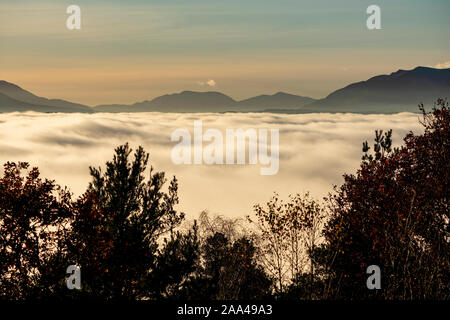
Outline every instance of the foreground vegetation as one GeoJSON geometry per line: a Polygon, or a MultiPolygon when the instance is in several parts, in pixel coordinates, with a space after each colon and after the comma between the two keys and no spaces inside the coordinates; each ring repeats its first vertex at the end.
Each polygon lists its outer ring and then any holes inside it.
{"type": "Polygon", "coordinates": [[[163,172],[155,172],[151,167],[149,178],[145,179],[149,155],[140,147],[133,154],[128,144],[116,148],[114,158],[106,164],[106,169],[90,168],[92,180],[83,196],[74,200],[68,190],[40,177],[39,171],[23,162],[4,164],[4,176],[0,180],[0,299],[200,299],[205,300],[270,299],[450,299],[449,177],[450,147],[450,112],[446,101],[439,99],[433,111],[427,114],[422,107],[424,134],[418,135],[408,134],[400,148],[392,149],[391,132],[377,132],[373,150],[364,142],[361,166],[355,174],[344,175],[345,182],[320,203],[307,195],[294,195],[284,202],[277,194],[265,205],[255,205],[255,214],[245,221],[211,217],[205,212],[194,223],[185,221],[184,214],[176,210],[178,184],[175,177],[168,182],[163,172]],[[66,270],[69,265],[80,265],[82,283],[80,291],[66,288],[66,270]],[[368,291],[366,270],[369,265],[379,265],[382,276],[382,289],[368,291]]]}

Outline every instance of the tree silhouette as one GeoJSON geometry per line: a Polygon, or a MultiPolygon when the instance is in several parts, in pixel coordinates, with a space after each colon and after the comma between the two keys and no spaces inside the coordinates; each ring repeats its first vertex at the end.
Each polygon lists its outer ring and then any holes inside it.
{"type": "Polygon", "coordinates": [[[239,219],[226,218],[219,216],[210,219],[205,211],[201,213],[200,220],[200,248],[201,258],[196,267],[196,271],[185,286],[183,290],[179,292],[179,298],[187,299],[216,300],[259,299],[270,297],[272,289],[272,281],[267,275],[262,266],[257,263],[257,251],[252,236],[246,232],[239,219]]]}
{"type": "MultiPolygon", "coordinates": [[[[439,99],[432,113],[427,113],[421,105],[425,132],[421,135],[408,134],[405,139],[405,145],[391,153],[390,132],[382,139],[381,132],[376,134],[375,156],[364,156],[361,167],[355,175],[344,175],[345,182],[329,200],[331,208],[331,218],[325,230],[326,245],[316,251],[316,255],[322,258],[321,263],[328,274],[327,297],[353,299],[369,298],[396,299],[449,299],[450,267],[449,227],[450,129],[450,114],[447,101],[439,99]],[[366,267],[374,264],[380,266],[382,273],[382,290],[369,291],[366,287],[366,267]]],[[[366,143],[363,152],[369,151],[366,143]]]]}
{"type": "Polygon", "coordinates": [[[28,170],[29,164],[22,162],[17,163],[9,162],[4,165],[4,174],[0,181],[0,297],[10,299],[28,299],[36,296],[38,288],[38,283],[42,275],[49,272],[48,265],[54,255],[58,253],[62,247],[61,240],[64,236],[71,213],[70,193],[56,185],[53,181],[41,179],[37,168],[32,168],[24,178],[21,171],[28,170]]]}
{"type": "Polygon", "coordinates": [[[276,289],[278,295],[282,296],[285,291],[287,286],[291,285],[294,280],[305,273],[309,265],[310,282],[311,286],[314,280],[314,271],[315,261],[308,253],[314,250],[321,237],[321,230],[323,225],[324,215],[321,205],[307,194],[302,195],[298,194],[289,196],[289,201],[283,202],[276,193],[267,203],[265,207],[258,205],[254,206],[256,217],[255,221],[247,216],[249,222],[256,225],[259,233],[259,239],[260,261],[267,271],[276,281],[277,286],[276,289]]]}
{"type": "Polygon", "coordinates": [[[176,211],[175,206],[178,202],[177,190],[178,186],[175,177],[170,182],[167,193],[162,189],[166,180],[163,172],[154,172],[151,167],[148,181],[144,177],[149,155],[140,147],[135,151],[133,161],[128,160],[132,151],[126,144],[116,148],[113,160],[106,163],[106,170],[104,174],[100,169],[90,168],[93,179],[86,193],[77,203],[73,231],[68,242],[68,258],[82,268],[83,284],[86,294],[105,299],[139,299],[165,296],[166,287],[175,285],[191,272],[191,265],[196,258],[196,234],[195,230],[185,235],[175,231],[185,215],[176,211]],[[165,240],[160,248],[158,241],[167,236],[171,239],[165,240]],[[176,249],[177,254],[167,254],[176,249]],[[160,268],[166,269],[163,273],[160,268]]]}

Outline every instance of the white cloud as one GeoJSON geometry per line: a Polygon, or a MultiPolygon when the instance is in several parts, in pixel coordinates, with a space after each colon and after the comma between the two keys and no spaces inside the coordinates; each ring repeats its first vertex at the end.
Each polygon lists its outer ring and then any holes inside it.
{"type": "Polygon", "coordinates": [[[197,217],[201,210],[208,209],[212,212],[235,217],[251,214],[254,203],[265,203],[275,190],[285,197],[291,193],[309,191],[319,200],[332,190],[332,184],[342,184],[342,174],[355,171],[359,167],[362,142],[366,140],[372,141],[375,129],[394,129],[394,143],[398,145],[409,130],[418,133],[422,131],[417,114],[405,113],[390,115],[330,114],[304,114],[292,115],[261,113],[235,114],[218,114],[212,113],[196,114],[155,113],[107,114],[41,114],[29,112],[1,114],[0,129],[0,164],[10,161],[28,161],[33,166],[38,166],[43,176],[70,187],[76,195],[80,195],[86,188],[90,180],[88,166],[104,166],[105,161],[111,160],[115,146],[128,142],[134,149],[141,144],[150,154],[150,163],[157,171],[165,171],[168,178],[175,174],[179,181],[180,207],[190,218],[197,217]],[[226,128],[280,129],[280,171],[274,176],[260,176],[260,165],[174,165],[171,160],[171,150],[176,143],[171,141],[171,133],[178,128],[193,129],[194,120],[202,120],[204,129],[215,128],[225,132],[226,128]]]}
{"type": "Polygon", "coordinates": [[[206,81],[198,81],[197,84],[201,86],[205,86],[214,87],[216,86],[216,84],[215,80],[211,79],[210,79],[206,81]]]}

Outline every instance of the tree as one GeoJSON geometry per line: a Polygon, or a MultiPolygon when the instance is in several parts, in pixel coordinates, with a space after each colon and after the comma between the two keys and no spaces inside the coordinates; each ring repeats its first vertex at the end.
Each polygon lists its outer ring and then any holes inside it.
{"type": "Polygon", "coordinates": [[[268,203],[265,208],[259,205],[255,205],[256,223],[248,216],[249,223],[256,224],[259,234],[259,248],[261,252],[260,258],[263,265],[267,271],[277,282],[277,291],[279,295],[282,295],[288,285],[298,276],[306,272],[308,261],[311,286],[314,280],[314,259],[309,254],[315,247],[320,240],[320,232],[323,224],[324,214],[323,210],[318,202],[313,199],[307,193],[302,196],[298,194],[294,196],[290,196],[288,202],[281,201],[276,193],[268,203]]]}
{"type": "Polygon", "coordinates": [[[193,276],[186,285],[183,292],[180,292],[180,298],[189,299],[214,300],[263,299],[270,296],[272,289],[272,282],[263,269],[257,262],[257,251],[252,238],[247,233],[240,219],[231,219],[218,216],[210,219],[206,211],[200,215],[200,244],[201,259],[193,276]]]}
{"type": "Polygon", "coordinates": [[[449,206],[450,114],[446,100],[439,99],[436,106],[430,114],[420,105],[425,133],[417,136],[410,132],[404,139],[405,145],[395,150],[391,150],[390,131],[383,138],[381,133],[377,132],[373,155],[368,155],[368,143],[363,144],[363,150],[366,154],[360,168],[355,175],[344,175],[345,183],[336,189],[336,193],[328,198],[332,215],[325,229],[326,244],[316,251],[316,255],[321,257],[321,266],[328,272],[327,298],[365,298],[396,299],[448,299],[450,290],[449,206]],[[373,264],[378,265],[382,273],[382,290],[369,291],[366,287],[366,267],[373,264]]]}
{"type": "MultiPolygon", "coordinates": [[[[171,234],[169,239],[165,238],[164,244],[157,254],[154,268],[151,273],[151,277],[149,283],[154,293],[152,297],[157,299],[166,298],[174,299],[179,298],[181,293],[186,291],[192,282],[194,275],[198,268],[200,257],[200,243],[198,237],[198,228],[195,221],[193,227],[185,233],[177,232],[171,234]]],[[[192,295],[185,298],[193,299],[192,295]]]]}
{"type": "Polygon", "coordinates": [[[93,179],[86,194],[77,202],[72,235],[67,243],[69,259],[81,267],[85,293],[105,299],[135,299],[161,297],[169,285],[173,286],[176,278],[179,283],[189,274],[191,269],[189,265],[195,257],[195,232],[184,235],[175,231],[184,217],[184,213],[178,213],[175,209],[178,199],[177,193],[178,185],[175,176],[170,182],[167,193],[162,189],[166,180],[163,172],[154,173],[152,167],[147,182],[144,176],[149,156],[140,146],[135,152],[133,161],[128,161],[132,150],[126,144],[116,148],[113,160],[106,163],[106,170],[103,174],[101,169],[89,168],[93,179]],[[159,244],[164,236],[171,239],[163,241],[161,249],[159,244]],[[164,284],[162,278],[155,277],[155,274],[164,275],[164,284]],[[165,273],[161,273],[161,266],[165,266],[165,273]],[[176,255],[169,255],[174,250],[178,251],[176,255]],[[188,261],[184,260],[189,255],[188,261]]]}
{"type": "Polygon", "coordinates": [[[4,166],[4,173],[0,181],[0,297],[10,299],[28,299],[37,297],[39,293],[39,282],[41,277],[49,272],[48,266],[53,256],[58,254],[62,247],[61,240],[67,231],[67,226],[71,216],[71,203],[70,194],[50,180],[41,180],[38,168],[32,168],[24,178],[21,171],[28,170],[30,164],[23,162],[7,162],[4,166]]]}

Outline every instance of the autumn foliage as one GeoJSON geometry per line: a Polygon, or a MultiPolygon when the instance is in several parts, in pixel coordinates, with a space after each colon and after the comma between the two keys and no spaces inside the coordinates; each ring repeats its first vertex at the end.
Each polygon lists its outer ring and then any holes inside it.
{"type": "Polygon", "coordinates": [[[382,132],[377,133],[376,142],[374,148],[375,154],[369,156],[366,142],[364,148],[365,154],[360,168],[356,174],[344,175],[345,183],[337,189],[335,194],[329,197],[331,217],[324,231],[326,242],[318,254],[322,254],[322,266],[328,272],[325,297],[334,298],[433,299],[448,299],[450,292],[449,194],[450,152],[450,113],[446,101],[440,99],[432,113],[427,113],[421,106],[423,126],[425,130],[422,135],[408,134],[404,140],[405,145],[392,151],[389,132],[382,136],[382,132]],[[367,266],[374,264],[380,266],[382,273],[382,290],[368,291],[365,283],[367,266]]]}
{"type": "Polygon", "coordinates": [[[420,106],[424,133],[417,135],[409,133],[400,147],[393,148],[392,131],[377,131],[373,148],[364,142],[362,161],[357,173],[344,175],[344,183],[328,196],[323,203],[311,198],[308,194],[291,196],[287,202],[281,201],[277,194],[264,206],[255,205],[255,214],[247,229],[239,222],[217,217],[211,220],[204,213],[200,218],[200,226],[195,222],[184,226],[184,214],[175,210],[178,203],[178,180],[174,177],[167,183],[164,172],[155,172],[152,167],[145,176],[149,155],[140,147],[133,154],[128,144],[116,148],[112,161],[107,161],[105,169],[90,168],[92,180],[86,192],[75,200],[69,191],[40,176],[39,171],[23,162],[6,162],[0,182],[0,299],[18,300],[31,299],[194,299],[221,300],[274,298],[279,299],[389,299],[397,300],[450,299],[450,186],[450,111],[445,100],[440,99],[430,113],[420,106]],[[82,272],[82,289],[68,290],[65,283],[67,265],[80,265],[82,272]],[[381,272],[381,290],[368,290],[366,268],[371,265],[379,265],[381,272]]]}

